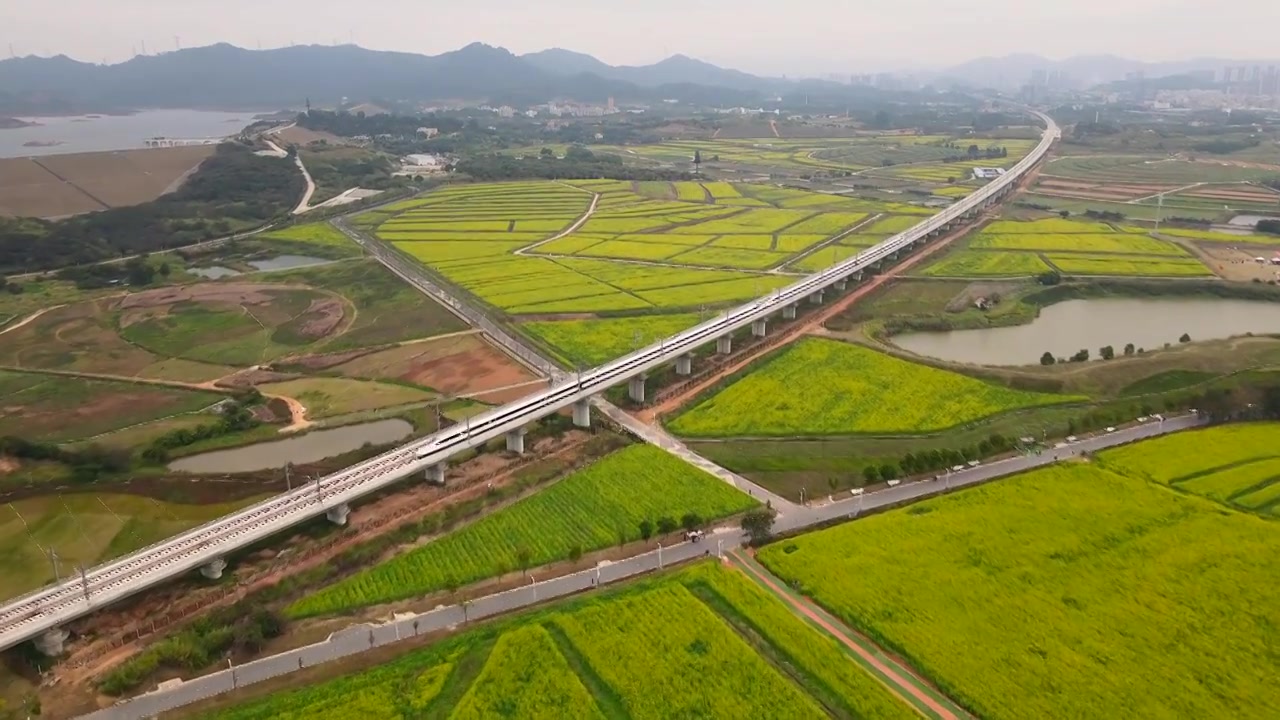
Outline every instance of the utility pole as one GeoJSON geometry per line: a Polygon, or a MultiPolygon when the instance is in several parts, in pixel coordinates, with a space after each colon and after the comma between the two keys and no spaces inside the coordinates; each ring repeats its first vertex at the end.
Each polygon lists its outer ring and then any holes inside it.
{"type": "Polygon", "coordinates": [[[52,565],[53,570],[55,577],[55,583],[60,583],[60,576],[57,553],[55,548],[51,547],[48,552],[52,565]]]}
{"type": "Polygon", "coordinates": [[[141,49],[143,56],[147,55],[145,40],[141,40],[141,49]]]}
{"type": "Polygon", "coordinates": [[[180,41],[180,37],[176,35],[173,37],[175,45],[175,52],[181,50],[180,41]]]}
{"type": "Polygon", "coordinates": [[[77,566],[81,579],[83,593],[86,603],[89,603],[90,595],[86,572],[82,564],[77,566]]]}
{"type": "Polygon", "coordinates": [[[1159,232],[1160,225],[1162,218],[1162,214],[1164,198],[1164,193],[1159,193],[1158,198],[1157,211],[1155,223],[1155,232],[1159,232]]]}
{"type": "Polygon", "coordinates": [[[318,474],[314,476],[316,492],[316,498],[318,504],[322,503],[322,495],[321,488],[320,477],[318,474]]]}
{"type": "Polygon", "coordinates": [[[288,492],[291,492],[292,489],[291,484],[291,474],[292,464],[291,462],[287,462],[284,468],[284,474],[286,482],[288,492]]]}

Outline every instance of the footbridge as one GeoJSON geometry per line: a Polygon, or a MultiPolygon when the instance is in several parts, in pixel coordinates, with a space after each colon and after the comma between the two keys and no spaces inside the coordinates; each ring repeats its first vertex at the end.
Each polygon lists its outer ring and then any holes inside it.
{"type": "Polygon", "coordinates": [[[107,605],[196,569],[212,579],[220,576],[231,553],[321,515],[340,525],[346,523],[349,503],[414,474],[423,474],[428,482],[443,483],[449,458],[503,437],[509,451],[523,452],[525,428],[549,415],[571,407],[576,426],[590,425],[590,398],[626,382],[633,398],[643,399],[645,374],[672,363],[680,374],[690,374],[695,350],[715,343],[718,352],[730,353],[733,333],[748,328],[757,336],[766,334],[772,316],[793,317],[800,302],[821,303],[827,290],[839,290],[972,218],[1013,190],[1015,183],[1042,159],[1061,131],[1047,115],[1034,113],[1046,127],[1039,144],[1007,173],[938,214],[838,264],[671,337],[596,368],[557,380],[551,387],[490,411],[288,492],[167,539],[11,601],[0,608],[0,650],[32,638],[44,653],[58,654],[68,633],[61,626],[107,605]]]}

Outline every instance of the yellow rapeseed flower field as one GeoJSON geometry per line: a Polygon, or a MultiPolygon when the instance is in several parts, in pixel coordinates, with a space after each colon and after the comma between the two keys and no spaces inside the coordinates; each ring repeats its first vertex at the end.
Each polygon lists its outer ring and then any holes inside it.
{"type": "MultiPolygon", "coordinates": [[[[1275,581],[1280,525],[1244,513],[1224,512],[1207,500],[1175,493],[1142,479],[1123,476],[1093,465],[1074,464],[1050,467],[769,546],[760,553],[761,562],[839,616],[903,655],[952,696],[981,716],[998,720],[1073,718],[1275,718],[1278,662],[1280,587],[1275,581]]],[[[1195,442],[1171,447],[1159,440],[1145,444],[1171,452],[1160,464],[1177,473],[1179,457],[1197,465],[1195,442]]]]}
{"type": "Polygon", "coordinates": [[[917,433],[944,429],[1014,409],[1084,400],[1078,396],[1056,395],[1015,390],[955,373],[905,361],[858,345],[811,337],[789,346],[746,375],[702,400],[668,424],[675,433],[692,437],[823,435],[866,433],[917,433]]]}

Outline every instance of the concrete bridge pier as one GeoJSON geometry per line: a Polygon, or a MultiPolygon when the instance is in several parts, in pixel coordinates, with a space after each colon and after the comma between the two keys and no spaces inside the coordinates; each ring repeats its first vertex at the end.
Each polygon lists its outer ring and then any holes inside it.
{"type": "Polygon", "coordinates": [[[677,358],[675,367],[677,375],[684,376],[692,375],[692,355],[686,354],[677,358]]]}
{"type": "Polygon", "coordinates": [[[629,379],[628,384],[628,394],[630,399],[637,404],[643,404],[645,401],[645,389],[646,375],[641,374],[629,379]]]}
{"type": "Polygon", "coordinates": [[[846,290],[847,286],[847,278],[842,278],[837,280],[834,284],[834,286],[837,290],[842,292],[846,290]]]}
{"type": "Polygon", "coordinates": [[[861,281],[863,278],[863,271],[859,270],[853,276],[854,281],[861,281]]]}
{"type": "Polygon", "coordinates": [[[506,433],[506,451],[524,455],[525,447],[524,439],[527,432],[525,428],[520,428],[506,433]]]}
{"type": "Polygon", "coordinates": [[[763,319],[753,321],[752,326],[752,335],[757,338],[764,338],[767,334],[767,320],[763,319]]]}
{"type": "Polygon", "coordinates": [[[783,307],[782,315],[785,320],[794,320],[797,315],[797,307],[794,303],[783,307]]]}
{"type": "Polygon", "coordinates": [[[590,403],[588,399],[584,399],[575,402],[573,406],[573,423],[576,427],[583,428],[589,428],[591,424],[590,419],[590,403]]]}
{"type": "Polygon", "coordinates": [[[726,355],[731,354],[732,350],[732,336],[726,335],[717,339],[717,351],[719,354],[726,355]]]}
{"type": "Polygon", "coordinates": [[[445,486],[445,477],[447,466],[447,462],[441,462],[428,467],[425,472],[425,478],[427,483],[432,485],[445,486]]]}
{"type": "Polygon", "coordinates": [[[350,512],[350,508],[348,504],[344,503],[328,509],[326,512],[326,519],[332,523],[341,526],[346,525],[350,512]]]}
{"type": "Polygon", "coordinates": [[[221,558],[217,558],[208,563],[200,568],[200,572],[205,578],[213,580],[220,579],[227,565],[226,561],[221,558]]]}
{"type": "Polygon", "coordinates": [[[34,638],[33,643],[37,650],[44,655],[50,657],[55,657],[62,654],[64,650],[64,644],[69,635],[68,631],[60,627],[55,627],[34,638]]]}
{"type": "Polygon", "coordinates": [[[823,291],[820,290],[810,295],[809,299],[812,304],[817,305],[822,304],[823,300],[823,291]]]}

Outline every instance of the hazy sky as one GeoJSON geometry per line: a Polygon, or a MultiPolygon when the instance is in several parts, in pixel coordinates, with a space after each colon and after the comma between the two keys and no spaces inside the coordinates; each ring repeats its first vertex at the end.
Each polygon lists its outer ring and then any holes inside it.
{"type": "Polygon", "coordinates": [[[1078,54],[1112,53],[1144,60],[1169,60],[1204,55],[1246,58],[1280,55],[1274,40],[1280,21],[1280,0],[1241,0],[1220,4],[1199,0],[984,0],[617,0],[33,0],[0,0],[0,52],[43,55],[63,53],[82,60],[118,62],[145,43],[149,53],[174,49],[176,34],[184,47],[224,41],[250,48],[354,41],[363,47],[435,54],[478,40],[520,53],[556,46],[590,53],[612,64],[645,64],[677,52],[760,74],[810,74],[949,65],[978,56],[1030,51],[1055,58],[1078,54]]]}

